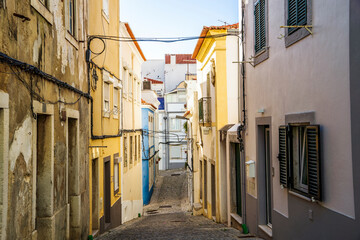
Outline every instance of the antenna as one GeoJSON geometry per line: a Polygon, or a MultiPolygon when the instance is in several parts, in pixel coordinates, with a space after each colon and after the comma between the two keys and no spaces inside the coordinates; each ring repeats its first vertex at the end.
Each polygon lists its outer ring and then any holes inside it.
{"type": "Polygon", "coordinates": [[[218,19],[218,21],[224,23],[224,25],[228,25],[228,23],[222,20],[218,19]]]}

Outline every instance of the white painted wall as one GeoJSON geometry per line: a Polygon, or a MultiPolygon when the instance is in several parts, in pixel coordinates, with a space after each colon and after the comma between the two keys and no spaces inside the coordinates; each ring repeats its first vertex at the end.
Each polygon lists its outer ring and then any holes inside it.
{"type": "MultiPolygon", "coordinates": [[[[164,134],[158,134],[160,144],[159,145],[159,156],[161,159],[159,163],[159,170],[165,170],[165,161],[166,157],[165,153],[166,149],[166,145],[161,143],[165,142],[165,139],[164,134]]],[[[163,119],[165,115],[163,109],[162,111],[158,111],[159,115],[158,127],[160,132],[165,132],[165,120],[163,119]]]]}
{"type": "Polygon", "coordinates": [[[189,73],[196,73],[196,64],[165,64],[164,70],[165,72],[165,92],[168,92],[175,89],[176,87],[180,82],[185,80],[185,75],[187,72],[187,68],[189,65],[189,73]]]}
{"type": "MultiPolygon", "coordinates": [[[[272,160],[275,173],[273,184],[274,210],[288,217],[287,190],[279,187],[279,168],[277,159],[278,149],[278,129],[279,125],[285,124],[285,114],[311,111],[315,112],[316,123],[322,125],[321,143],[322,150],[323,180],[323,200],[320,204],[329,209],[350,217],[355,218],[351,148],[349,73],[349,23],[349,1],[333,0],[322,0],[312,1],[313,7],[313,34],[285,49],[284,39],[278,40],[279,34],[284,34],[284,30],[278,27],[285,24],[284,1],[269,1],[269,34],[270,58],[254,68],[246,64],[247,78],[246,83],[248,124],[246,142],[246,158],[256,160],[255,118],[262,116],[272,116],[272,160]],[[259,108],[265,108],[265,114],[256,113],[259,108]]],[[[246,55],[248,59],[253,54],[253,0],[248,0],[246,6],[246,55]]]]}
{"type": "Polygon", "coordinates": [[[165,61],[163,60],[148,60],[142,64],[141,68],[142,76],[141,74],[143,80],[144,77],[150,78],[156,80],[164,81],[164,71],[165,61]]]}

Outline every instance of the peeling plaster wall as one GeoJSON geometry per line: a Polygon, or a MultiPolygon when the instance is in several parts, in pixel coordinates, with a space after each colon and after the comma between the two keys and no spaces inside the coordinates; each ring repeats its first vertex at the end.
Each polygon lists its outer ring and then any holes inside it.
{"type": "MultiPolygon", "coordinates": [[[[21,71],[4,63],[0,63],[0,90],[9,95],[9,137],[8,192],[6,197],[8,202],[6,239],[42,239],[46,238],[51,239],[86,239],[89,233],[89,214],[88,177],[89,107],[88,101],[82,97],[76,104],[67,105],[56,103],[60,99],[68,103],[78,101],[79,95],[66,89],[60,89],[55,85],[35,75],[31,78],[29,74],[21,71]],[[40,114],[49,114],[49,108],[53,109],[52,113],[53,139],[51,158],[45,160],[54,162],[49,170],[51,177],[51,213],[46,220],[42,219],[35,224],[36,212],[36,132],[34,128],[36,121],[32,116],[30,91],[31,85],[35,94],[34,101],[47,101],[46,106],[34,107],[34,111],[40,114]],[[69,209],[70,199],[67,188],[68,180],[68,159],[67,122],[60,120],[60,111],[70,109],[78,112],[79,130],[79,157],[78,190],[76,197],[79,201],[75,210],[80,220],[75,227],[70,229],[70,213],[69,209]],[[21,81],[11,70],[17,71],[21,81]]],[[[77,0],[77,23],[75,37],[70,36],[67,32],[65,25],[66,0],[62,1],[50,0],[49,10],[39,7],[39,0],[5,0],[5,8],[0,4],[0,20],[2,27],[0,31],[0,51],[15,59],[35,66],[41,70],[79,89],[84,92],[88,91],[87,83],[85,55],[86,45],[77,41],[86,40],[87,12],[87,4],[85,0],[77,0]],[[26,21],[13,15],[15,13],[25,16],[31,20],[26,21]]]]}

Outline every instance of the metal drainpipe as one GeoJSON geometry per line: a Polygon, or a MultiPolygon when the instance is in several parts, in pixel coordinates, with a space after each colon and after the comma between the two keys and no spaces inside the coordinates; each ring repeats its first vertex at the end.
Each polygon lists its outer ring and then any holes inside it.
{"type": "MultiPolygon", "coordinates": [[[[243,223],[246,224],[246,182],[245,155],[246,157],[245,150],[245,146],[244,149],[240,156],[243,160],[243,164],[242,170],[243,168],[242,179],[242,189],[244,189],[245,190],[245,194],[242,194],[242,199],[243,219],[244,219],[243,223]]],[[[244,125],[243,129],[243,133],[242,136],[245,137],[246,112],[245,105],[245,64],[244,62],[241,64],[242,78],[242,96],[243,100],[242,107],[243,115],[242,124],[244,125]]],[[[241,61],[246,61],[245,60],[245,42],[244,35],[245,19],[244,15],[245,11],[245,5],[244,0],[241,0],[241,41],[242,57],[241,61]]]]}
{"type": "MultiPolygon", "coordinates": [[[[240,75],[241,65],[239,64],[237,64],[238,69],[237,73],[238,71],[238,122],[241,123],[241,73],[240,75]]],[[[237,62],[240,62],[240,42],[239,40],[240,36],[239,37],[238,35],[237,41],[237,45],[238,49],[237,54],[237,62]]],[[[240,32],[239,31],[239,36],[240,34],[240,32]]]]}

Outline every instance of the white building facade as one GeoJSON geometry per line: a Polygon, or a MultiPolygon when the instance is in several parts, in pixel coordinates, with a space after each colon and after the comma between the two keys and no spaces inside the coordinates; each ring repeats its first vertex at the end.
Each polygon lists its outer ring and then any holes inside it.
{"type": "Polygon", "coordinates": [[[243,77],[245,84],[245,116],[242,120],[246,124],[241,138],[246,142],[241,163],[246,169],[246,178],[242,185],[246,187],[246,196],[243,200],[245,216],[240,217],[240,223],[246,223],[250,231],[266,239],[360,239],[360,187],[359,154],[360,142],[356,139],[360,132],[359,121],[360,84],[358,80],[360,52],[359,45],[360,31],[358,26],[360,6],[359,1],[321,0],[287,0],[283,1],[255,0],[239,1],[240,11],[240,21],[245,31],[244,40],[243,77]]]}

